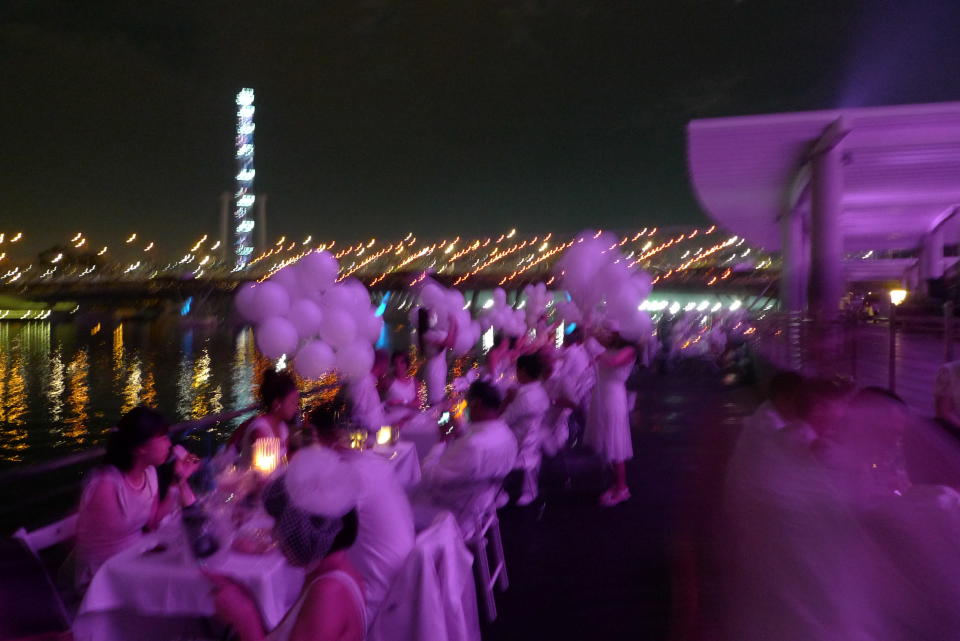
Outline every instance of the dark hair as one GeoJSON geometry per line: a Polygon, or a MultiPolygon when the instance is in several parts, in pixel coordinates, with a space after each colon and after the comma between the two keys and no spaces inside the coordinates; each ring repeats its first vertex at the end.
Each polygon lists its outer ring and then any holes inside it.
{"type": "Polygon", "coordinates": [[[485,381],[475,381],[469,388],[467,394],[467,400],[471,403],[476,402],[481,406],[493,410],[499,410],[502,400],[500,393],[496,387],[485,381]]]}
{"type": "Polygon", "coordinates": [[[390,357],[390,361],[391,365],[395,365],[396,361],[402,358],[407,361],[408,365],[410,361],[410,356],[406,351],[402,350],[394,350],[390,357]]]}
{"type": "Polygon", "coordinates": [[[538,353],[521,355],[516,362],[517,370],[523,372],[530,378],[534,380],[539,380],[543,374],[544,364],[538,353]]]}
{"type": "Polygon", "coordinates": [[[418,309],[417,320],[417,332],[418,346],[422,356],[425,352],[426,344],[425,334],[429,329],[429,310],[422,306],[418,309]]]}
{"type": "Polygon", "coordinates": [[[838,381],[822,378],[806,379],[798,389],[798,410],[803,420],[809,420],[817,407],[825,403],[843,400],[849,394],[849,388],[838,381]]]}
{"type": "Polygon", "coordinates": [[[357,510],[353,509],[342,517],[342,525],[341,529],[335,538],[328,554],[351,547],[355,542],[358,536],[359,522],[357,510]]]}
{"type": "Polygon", "coordinates": [[[103,460],[104,464],[113,466],[122,471],[129,471],[133,466],[135,450],[154,438],[168,434],[169,424],[158,411],[141,405],[130,410],[118,421],[117,425],[109,435],[107,440],[105,456],[103,460]]]}
{"type": "Polygon", "coordinates": [[[769,394],[770,398],[777,398],[797,394],[803,382],[803,378],[798,372],[783,370],[774,374],[769,383],[769,394]]]}
{"type": "Polygon", "coordinates": [[[309,412],[307,416],[307,422],[314,427],[318,436],[322,439],[328,440],[334,437],[336,432],[346,426],[350,420],[352,409],[345,392],[341,389],[332,399],[323,401],[315,405],[309,412]]]}
{"type": "Polygon", "coordinates": [[[281,400],[291,393],[297,390],[298,388],[292,376],[286,372],[279,372],[273,369],[269,369],[264,372],[262,381],[259,390],[259,394],[262,406],[268,412],[275,401],[281,400]]]}

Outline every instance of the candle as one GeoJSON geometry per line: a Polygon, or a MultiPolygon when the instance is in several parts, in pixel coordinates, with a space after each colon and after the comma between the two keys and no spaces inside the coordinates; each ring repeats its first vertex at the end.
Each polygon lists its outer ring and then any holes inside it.
{"type": "Polygon", "coordinates": [[[265,475],[269,475],[274,472],[280,461],[280,439],[274,437],[270,438],[260,438],[255,441],[253,447],[253,459],[252,464],[253,468],[265,475]]]}
{"type": "Polygon", "coordinates": [[[377,431],[376,438],[376,443],[381,446],[391,444],[393,440],[392,427],[388,425],[382,427],[377,431]]]}

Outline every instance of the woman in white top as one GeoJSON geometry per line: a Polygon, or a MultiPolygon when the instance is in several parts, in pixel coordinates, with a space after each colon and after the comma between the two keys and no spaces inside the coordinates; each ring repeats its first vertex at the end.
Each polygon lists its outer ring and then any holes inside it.
{"type": "Polygon", "coordinates": [[[242,459],[247,462],[251,461],[254,443],[261,438],[279,438],[281,458],[286,455],[290,432],[289,424],[293,423],[300,408],[300,393],[295,381],[288,373],[270,369],[265,372],[259,390],[259,394],[263,409],[262,413],[238,429],[238,433],[235,438],[239,441],[239,447],[242,459]]]}
{"type": "Polygon", "coordinates": [[[391,425],[401,424],[419,411],[420,406],[416,379],[410,375],[410,363],[408,353],[399,350],[393,352],[391,357],[392,377],[384,393],[384,406],[387,422],[391,425]]]}
{"type": "Polygon", "coordinates": [[[457,333],[457,325],[453,318],[448,319],[448,330],[444,332],[436,328],[431,328],[429,309],[422,307],[418,311],[418,333],[419,347],[422,355],[425,360],[424,369],[424,378],[427,388],[428,401],[432,406],[441,403],[446,395],[446,387],[448,370],[447,355],[456,343],[457,333]]]}
{"type": "Polygon", "coordinates": [[[175,491],[169,492],[163,500],[159,499],[156,466],[166,462],[172,446],[168,436],[168,424],[156,410],[140,406],[124,415],[108,439],[104,464],[93,471],[82,493],[78,514],[76,552],[76,582],[79,587],[85,587],[102,564],[112,556],[135,543],[145,531],[155,528],[160,520],[180,504],[189,505],[196,500],[186,480],[199,468],[197,457],[187,457],[174,462],[175,491]]]}
{"type": "Polygon", "coordinates": [[[351,468],[329,449],[310,446],[297,452],[284,475],[265,489],[263,505],[275,521],[274,533],[287,560],[292,564],[306,569],[306,576],[298,598],[277,627],[267,633],[256,604],[246,588],[221,575],[206,573],[213,584],[214,602],[218,616],[233,627],[240,641],[359,641],[364,638],[367,626],[362,580],[346,554],[358,535],[357,510],[358,482],[351,468]]]}

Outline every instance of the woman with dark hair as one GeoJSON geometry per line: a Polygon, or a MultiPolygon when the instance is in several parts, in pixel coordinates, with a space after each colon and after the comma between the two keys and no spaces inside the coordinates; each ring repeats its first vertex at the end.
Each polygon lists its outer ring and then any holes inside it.
{"type": "Polygon", "coordinates": [[[251,462],[254,443],[261,438],[279,438],[281,457],[286,454],[290,432],[289,424],[293,422],[300,407],[300,392],[291,374],[270,369],[265,372],[259,389],[259,393],[262,409],[261,414],[239,428],[238,445],[243,461],[251,462]]]}
{"type": "Polygon", "coordinates": [[[329,449],[310,447],[297,452],[284,475],[268,486],[264,493],[264,506],[275,522],[274,534],[284,555],[292,565],[305,568],[306,576],[298,598],[280,623],[270,632],[266,631],[256,603],[245,588],[226,577],[212,573],[206,574],[213,584],[214,602],[218,616],[233,627],[240,641],[357,641],[364,637],[367,625],[366,610],[362,580],[347,555],[358,534],[357,500],[359,484],[352,469],[329,449]]]}
{"type": "Polygon", "coordinates": [[[432,406],[442,402],[446,395],[446,387],[448,370],[447,355],[456,343],[457,333],[457,325],[453,318],[448,319],[448,330],[445,332],[433,326],[437,323],[431,321],[431,312],[422,306],[418,311],[418,325],[417,332],[419,349],[425,361],[423,368],[428,400],[432,406]]]}
{"type": "Polygon", "coordinates": [[[614,484],[601,496],[601,505],[612,506],[631,498],[626,481],[625,461],[633,457],[626,384],[637,358],[637,349],[619,334],[616,327],[612,327],[596,336],[605,350],[596,357],[596,381],[586,423],[584,443],[592,448],[612,466],[614,474],[614,484]]]}
{"type": "Polygon", "coordinates": [[[200,466],[196,457],[189,456],[173,463],[173,486],[164,499],[159,498],[156,466],[163,464],[170,454],[171,444],[168,435],[168,424],[159,412],[141,405],[126,413],[109,436],[103,465],[94,470],[83,491],[78,512],[76,553],[77,561],[77,584],[82,587],[89,583],[97,569],[109,558],[137,541],[144,531],[152,529],[179,504],[185,506],[193,503],[195,498],[187,480],[200,466]]]}

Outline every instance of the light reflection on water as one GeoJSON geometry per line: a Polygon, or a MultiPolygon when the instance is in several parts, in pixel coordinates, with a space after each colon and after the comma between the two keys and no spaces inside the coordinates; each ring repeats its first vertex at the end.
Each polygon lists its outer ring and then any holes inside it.
{"type": "Polygon", "coordinates": [[[102,320],[102,331],[44,322],[0,323],[0,465],[22,461],[43,460],[100,443],[103,435],[121,414],[140,403],[159,408],[171,422],[195,419],[213,413],[246,407],[254,403],[255,382],[268,364],[256,354],[250,332],[213,328],[184,329],[169,321],[127,321],[113,326],[102,320]]]}

